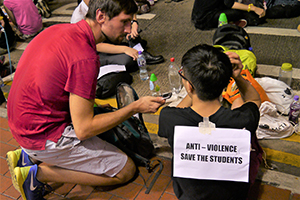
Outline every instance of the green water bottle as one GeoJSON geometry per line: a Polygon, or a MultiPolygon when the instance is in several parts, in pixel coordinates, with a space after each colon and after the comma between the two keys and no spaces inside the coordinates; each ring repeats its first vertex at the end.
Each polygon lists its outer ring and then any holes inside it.
{"type": "Polygon", "coordinates": [[[218,26],[219,27],[223,25],[228,24],[227,18],[225,13],[221,13],[219,17],[219,21],[218,26]]]}
{"type": "Polygon", "coordinates": [[[151,94],[152,92],[152,96],[160,96],[161,94],[160,89],[160,85],[156,76],[153,72],[150,77],[150,83],[149,81],[150,88],[151,94]]]}

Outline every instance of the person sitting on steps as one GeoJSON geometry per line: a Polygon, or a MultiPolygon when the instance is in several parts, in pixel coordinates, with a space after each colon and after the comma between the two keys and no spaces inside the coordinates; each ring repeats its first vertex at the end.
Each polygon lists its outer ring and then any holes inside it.
{"type": "Polygon", "coordinates": [[[42,18],[32,0],[0,0],[3,4],[6,11],[10,19],[12,24],[11,25],[15,32],[19,37],[20,39],[25,40],[34,36],[39,33],[43,29],[42,18]]]}
{"type": "MultiPolygon", "coordinates": [[[[97,44],[97,50],[100,56],[100,62],[101,66],[113,64],[125,65],[127,72],[131,72],[135,71],[139,69],[137,65],[136,60],[138,56],[138,50],[131,48],[136,44],[140,43],[143,48],[144,49],[146,48],[147,42],[140,37],[138,30],[139,25],[135,14],[132,21],[132,30],[130,34],[126,37],[130,44],[130,48],[126,43],[119,44],[115,44],[111,42],[109,38],[106,38],[106,42],[97,44]]],[[[82,0],[80,4],[76,7],[72,15],[71,23],[75,23],[85,18],[85,16],[88,10],[89,0],[82,0]]],[[[154,64],[158,64],[164,62],[164,59],[162,55],[156,56],[151,55],[150,53],[145,50],[143,52],[146,59],[147,64],[151,65],[154,64]]]]}
{"type": "Polygon", "coordinates": [[[237,2],[234,0],[210,0],[212,1],[195,0],[192,11],[191,19],[195,27],[202,30],[206,30],[216,28],[218,27],[218,20],[221,13],[225,13],[227,17],[229,23],[233,23],[244,28],[246,25],[255,26],[264,22],[265,20],[264,15],[265,17],[266,11],[262,8],[258,7],[251,4],[247,5],[242,3],[237,2]]]}
{"type": "Polygon", "coordinates": [[[199,122],[203,121],[204,117],[208,117],[210,122],[214,123],[217,128],[224,128],[245,129],[251,131],[251,145],[249,177],[249,182],[241,182],[197,179],[176,177],[172,176],[174,193],[178,199],[199,199],[246,200],[250,185],[254,183],[262,158],[262,149],[258,142],[256,135],[256,130],[258,126],[260,114],[259,109],[261,102],[260,96],[251,83],[243,78],[241,74],[243,67],[240,57],[236,53],[230,52],[223,53],[218,49],[208,45],[197,45],[186,52],[182,59],[181,65],[183,66],[178,72],[182,79],[183,84],[188,94],[176,107],[171,107],[167,106],[162,109],[159,118],[159,127],[158,136],[166,138],[173,151],[174,143],[174,126],[193,126],[197,127],[199,122]],[[231,77],[234,79],[243,99],[238,106],[236,103],[235,108],[226,108],[222,106],[220,99],[223,90],[228,84],[231,77]]]}

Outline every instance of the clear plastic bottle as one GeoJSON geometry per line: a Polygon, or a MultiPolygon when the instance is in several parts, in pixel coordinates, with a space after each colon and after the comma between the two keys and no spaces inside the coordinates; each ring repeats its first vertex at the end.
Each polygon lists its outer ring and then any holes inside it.
{"type": "Polygon", "coordinates": [[[297,95],[294,96],[294,100],[291,104],[290,107],[289,116],[289,120],[293,125],[297,125],[299,121],[298,119],[299,117],[300,111],[300,107],[299,96],[297,95]]]}
{"type": "Polygon", "coordinates": [[[139,51],[138,54],[139,54],[137,60],[138,65],[140,70],[140,78],[141,80],[145,80],[149,79],[149,77],[147,69],[146,60],[143,54],[142,55],[142,51],[139,51]]]}
{"type": "Polygon", "coordinates": [[[292,64],[288,63],[283,63],[281,67],[279,72],[279,76],[278,80],[280,80],[284,82],[289,86],[291,86],[292,78],[292,73],[293,69],[292,68],[292,64]]]}
{"type": "Polygon", "coordinates": [[[160,89],[160,85],[158,80],[155,74],[153,72],[150,77],[149,85],[150,87],[151,95],[154,96],[160,96],[161,94],[160,89]]]}
{"type": "Polygon", "coordinates": [[[170,85],[171,88],[173,93],[178,94],[180,91],[182,85],[181,82],[181,78],[178,74],[178,72],[179,68],[177,66],[174,61],[175,61],[174,57],[173,57],[170,59],[171,63],[169,66],[168,73],[168,77],[170,85]]]}
{"type": "Polygon", "coordinates": [[[219,17],[218,27],[219,27],[223,25],[228,24],[228,22],[227,17],[225,13],[221,13],[219,17]]]}

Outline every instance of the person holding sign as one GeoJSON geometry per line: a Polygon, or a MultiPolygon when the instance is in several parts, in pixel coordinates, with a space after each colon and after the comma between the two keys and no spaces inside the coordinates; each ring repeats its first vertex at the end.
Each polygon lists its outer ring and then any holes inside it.
{"type": "MultiPolygon", "coordinates": [[[[238,55],[232,52],[226,52],[226,54],[211,46],[202,44],[194,47],[187,51],[182,59],[182,67],[179,71],[180,76],[188,94],[179,104],[177,107],[166,107],[162,109],[159,119],[159,127],[158,136],[167,138],[174,154],[174,130],[175,126],[198,126],[198,122],[203,122],[204,117],[208,117],[210,122],[214,123],[217,128],[246,129],[251,133],[251,149],[250,158],[249,181],[243,182],[227,181],[174,177],[172,171],[173,187],[174,191],[178,199],[208,199],[219,200],[234,199],[239,200],[246,199],[250,186],[255,180],[262,157],[262,150],[255,135],[259,120],[259,108],[261,103],[260,96],[250,83],[243,78],[240,73],[243,67],[242,63],[238,55]],[[223,90],[227,85],[231,77],[234,79],[239,89],[244,102],[239,106],[231,109],[223,107],[219,98],[223,90]]],[[[191,144],[196,142],[191,137],[191,144]]],[[[235,147],[227,147],[233,151],[235,147]]],[[[218,147],[218,149],[223,149],[223,147],[218,147]]]]}

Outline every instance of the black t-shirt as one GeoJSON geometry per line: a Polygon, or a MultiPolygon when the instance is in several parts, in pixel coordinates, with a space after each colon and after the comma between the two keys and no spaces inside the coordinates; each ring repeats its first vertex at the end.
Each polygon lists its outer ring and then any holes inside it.
{"type": "MultiPolygon", "coordinates": [[[[210,200],[208,199],[217,200],[227,200],[225,199],[239,200],[246,199],[249,187],[248,183],[228,181],[220,181],[202,180],[183,178],[172,177],[174,191],[178,199],[199,199],[210,200]]],[[[251,147],[256,151],[251,151],[250,158],[251,156],[250,169],[250,181],[254,182],[261,159],[262,150],[258,143],[255,132],[258,126],[259,118],[260,114],[257,105],[253,103],[247,103],[239,108],[233,110],[222,107],[214,114],[209,117],[209,121],[214,122],[217,128],[234,128],[241,129],[245,128],[251,132],[251,147]]],[[[198,126],[198,123],[203,121],[204,118],[190,108],[184,108],[166,107],[161,110],[159,121],[159,129],[158,134],[160,137],[164,137],[168,139],[169,144],[173,150],[174,127],[177,125],[192,126],[198,126]]]]}

